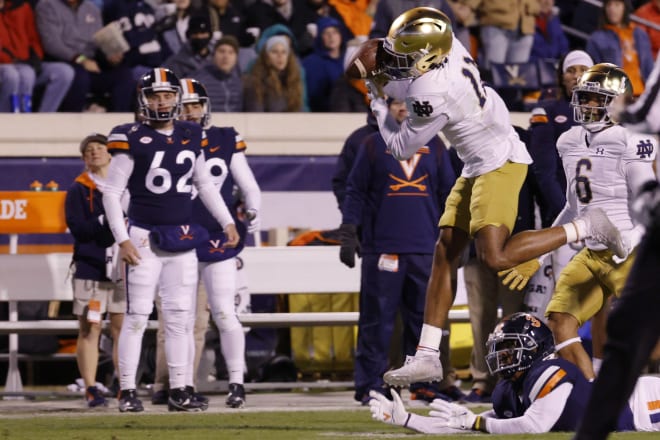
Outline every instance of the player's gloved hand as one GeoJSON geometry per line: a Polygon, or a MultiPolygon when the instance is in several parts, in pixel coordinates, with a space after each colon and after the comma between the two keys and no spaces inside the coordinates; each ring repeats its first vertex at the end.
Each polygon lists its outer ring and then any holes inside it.
{"type": "Polygon", "coordinates": [[[388,83],[388,78],[383,74],[378,74],[370,78],[364,80],[367,87],[369,99],[373,102],[374,100],[381,99],[385,99],[385,94],[383,90],[384,86],[388,83]]]}
{"type": "Polygon", "coordinates": [[[342,224],[339,229],[340,245],[340,261],[350,268],[355,267],[355,254],[360,255],[360,245],[357,233],[357,226],[352,224],[342,224]]]}
{"type": "Polygon", "coordinates": [[[464,406],[439,399],[434,399],[429,406],[433,409],[429,413],[430,416],[439,418],[445,421],[447,427],[456,429],[467,430],[482,430],[480,426],[475,426],[478,419],[483,422],[482,418],[477,416],[464,406]]]}
{"type": "Polygon", "coordinates": [[[512,290],[522,291],[528,283],[530,279],[536,272],[540,268],[540,264],[539,260],[535,258],[536,259],[529,260],[512,268],[504,270],[498,272],[498,276],[502,278],[502,284],[512,290]]]}
{"type": "Polygon", "coordinates": [[[400,397],[396,391],[392,389],[391,392],[393,400],[391,401],[381,393],[373,390],[368,393],[371,398],[369,402],[370,409],[373,419],[386,423],[401,426],[405,426],[409,418],[409,414],[406,410],[400,397]]]}
{"type": "Polygon", "coordinates": [[[245,214],[248,221],[247,229],[248,233],[253,233],[258,232],[260,224],[260,220],[258,216],[258,211],[255,209],[248,209],[245,214]]]}
{"type": "Polygon", "coordinates": [[[641,224],[648,229],[655,225],[656,227],[659,225],[660,217],[660,186],[658,182],[654,180],[651,180],[643,184],[638,194],[633,201],[631,208],[631,216],[636,223],[641,224]]]}

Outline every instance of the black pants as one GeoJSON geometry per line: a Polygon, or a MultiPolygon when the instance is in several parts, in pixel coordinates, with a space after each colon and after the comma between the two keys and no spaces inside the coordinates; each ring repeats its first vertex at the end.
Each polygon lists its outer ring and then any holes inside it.
{"type": "Polygon", "coordinates": [[[597,378],[582,422],[573,440],[603,440],[615,429],[618,416],[632,392],[640,374],[660,336],[660,225],[657,224],[647,232],[639,246],[636,260],[631,270],[620,301],[608,318],[607,327],[607,340],[604,353],[604,360],[597,378]]]}

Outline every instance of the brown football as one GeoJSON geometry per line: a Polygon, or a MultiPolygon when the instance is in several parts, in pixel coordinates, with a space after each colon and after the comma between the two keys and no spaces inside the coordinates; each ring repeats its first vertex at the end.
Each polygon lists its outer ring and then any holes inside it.
{"type": "Polygon", "coordinates": [[[351,59],[345,72],[346,76],[353,79],[362,79],[371,78],[380,70],[377,58],[378,51],[382,49],[382,38],[375,38],[366,41],[360,45],[351,59]]]}

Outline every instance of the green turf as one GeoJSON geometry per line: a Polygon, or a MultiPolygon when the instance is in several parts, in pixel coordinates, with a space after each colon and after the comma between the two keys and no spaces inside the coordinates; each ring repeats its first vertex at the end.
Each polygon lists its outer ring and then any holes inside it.
{"type": "MultiPolygon", "coordinates": [[[[204,413],[182,413],[158,415],[139,414],[135,415],[119,414],[98,415],[80,414],[72,412],[15,418],[0,417],[0,439],[105,440],[153,439],[165,440],[176,439],[188,440],[209,439],[252,440],[361,439],[369,438],[396,439],[431,438],[408,430],[372,421],[366,411],[265,412],[260,413],[239,411],[231,413],[212,414],[204,413]]],[[[477,436],[495,440],[516,439],[545,440],[570,439],[572,435],[565,433],[552,434],[518,435],[504,435],[466,434],[471,437],[477,436]]],[[[609,438],[617,440],[657,439],[659,433],[619,433],[609,438]]],[[[445,439],[466,437],[465,435],[455,436],[434,436],[445,439]]]]}

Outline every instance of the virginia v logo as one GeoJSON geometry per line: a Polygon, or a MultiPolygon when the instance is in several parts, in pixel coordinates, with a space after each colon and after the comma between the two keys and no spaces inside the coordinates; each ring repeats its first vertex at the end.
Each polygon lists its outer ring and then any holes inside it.
{"type": "Polygon", "coordinates": [[[427,101],[414,101],[412,104],[412,108],[415,113],[420,117],[430,117],[433,112],[433,106],[427,101]]]}
{"type": "Polygon", "coordinates": [[[652,153],[653,153],[654,148],[652,143],[651,143],[650,139],[645,139],[647,140],[641,140],[637,145],[637,150],[636,154],[641,158],[650,158],[652,153]]]}

